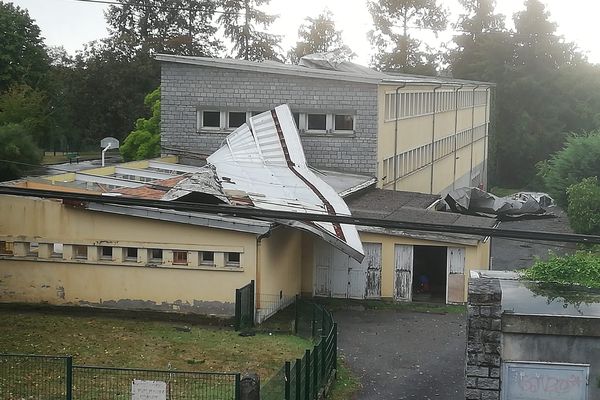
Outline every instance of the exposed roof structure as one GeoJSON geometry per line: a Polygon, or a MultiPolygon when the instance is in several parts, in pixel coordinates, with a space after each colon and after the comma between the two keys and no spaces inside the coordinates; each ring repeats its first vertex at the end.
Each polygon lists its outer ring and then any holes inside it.
{"type": "Polygon", "coordinates": [[[495,86],[495,83],[456,79],[443,77],[432,77],[415,75],[379,72],[348,61],[337,63],[334,69],[319,68],[313,63],[304,63],[305,65],[296,65],[279,63],[270,61],[264,62],[256,62],[243,60],[160,54],[155,57],[158,61],[227,69],[249,71],[323,79],[337,80],[371,84],[393,84],[404,83],[418,85],[436,85],[440,84],[451,85],[466,85],[495,86]]]}

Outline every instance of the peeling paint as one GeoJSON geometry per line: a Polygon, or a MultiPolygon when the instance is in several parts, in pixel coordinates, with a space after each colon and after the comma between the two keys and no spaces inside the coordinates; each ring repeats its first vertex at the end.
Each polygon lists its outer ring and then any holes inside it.
{"type": "Polygon", "coordinates": [[[57,297],[64,300],[65,298],[65,291],[64,287],[60,286],[56,288],[57,292],[57,297]]]}

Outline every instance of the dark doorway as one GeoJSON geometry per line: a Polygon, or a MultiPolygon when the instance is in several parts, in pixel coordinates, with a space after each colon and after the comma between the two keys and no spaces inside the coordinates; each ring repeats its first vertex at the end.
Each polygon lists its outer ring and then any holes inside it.
{"type": "Polygon", "coordinates": [[[436,302],[446,303],[447,265],[447,248],[436,246],[414,246],[413,273],[413,301],[436,302]]]}

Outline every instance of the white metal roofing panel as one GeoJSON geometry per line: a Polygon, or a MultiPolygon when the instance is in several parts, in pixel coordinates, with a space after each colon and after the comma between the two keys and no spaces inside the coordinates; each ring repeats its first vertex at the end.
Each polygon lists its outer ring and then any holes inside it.
{"type": "MultiPolygon", "coordinates": [[[[298,133],[290,109],[286,104],[251,118],[249,124],[236,129],[227,139],[225,145],[208,157],[207,162],[214,167],[225,194],[232,193],[243,193],[248,196],[256,207],[264,209],[335,215],[351,215],[348,207],[335,190],[319,178],[308,168],[298,133]]],[[[364,257],[362,245],[355,226],[342,224],[322,222],[293,222],[287,221],[288,225],[295,226],[316,234],[359,261],[364,257]]]]}

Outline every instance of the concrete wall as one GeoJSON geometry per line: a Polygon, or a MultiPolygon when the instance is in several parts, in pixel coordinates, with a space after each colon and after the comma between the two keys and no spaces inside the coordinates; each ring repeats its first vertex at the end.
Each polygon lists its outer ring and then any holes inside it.
{"type": "Polygon", "coordinates": [[[375,175],[377,167],[377,85],[279,75],[256,72],[222,69],[163,62],[161,82],[161,145],[173,147],[209,154],[216,150],[231,130],[209,131],[198,131],[196,110],[265,111],[286,102],[294,112],[351,113],[355,115],[355,132],[350,134],[302,134],[302,141],[308,162],[313,166],[375,175]]]}
{"type": "Polygon", "coordinates": [[[256,235],[250,234],[90,211],[65,205],[59,201],[11,196],[0,196],[0,207],[2,214],[0,221],[0,240],[15,242],[15,254],[11,256],[0,256],[0,302],[46,302],[50,304],[89,305],[122,308],[148,308],[178,310],[203,313],[232,314],[236,288],[242,287],[256,277],[256,235]],[[200,251],[215,252],[215,265],[201,265],[198,259],[200,251]],[[188,265],[173,265],[173,250],[188,252],[188,265]],[[226,266],[224,256],[228,252],[240,253],[240,266],[226,266]],[[158,264],[148,259],[148,249],[163,249],[163,262],[158,264]],[[73,245],[85,245],[88,252],[86,260],[73,256],[73,245]],[[113,257],[107,261],[99,256],[100,245],[113,247],[113,257]],[[127,247],[138,248],[138,258],[130,261],[125,259],[123,249],[127,247]],[[63,244],[63,254],[52,254],[52,245],[63,244]],[[37,254],[28,253],[29,243],[39,243],[37,254]]]}

